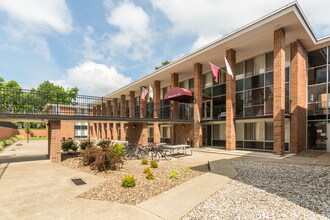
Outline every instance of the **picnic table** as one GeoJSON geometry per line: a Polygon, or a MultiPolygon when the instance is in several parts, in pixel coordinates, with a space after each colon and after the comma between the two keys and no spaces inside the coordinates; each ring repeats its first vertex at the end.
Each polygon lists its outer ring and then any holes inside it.
{"type": "Polygon", "coordinates": [[[192,154],[191,146],[186,144],[179,144],[177,145],[165,145],[164,148],[169,149],[172,153],[173,157],[174,155],[180,157],[180,155],[184,155],[191,156],[192,154]]]}

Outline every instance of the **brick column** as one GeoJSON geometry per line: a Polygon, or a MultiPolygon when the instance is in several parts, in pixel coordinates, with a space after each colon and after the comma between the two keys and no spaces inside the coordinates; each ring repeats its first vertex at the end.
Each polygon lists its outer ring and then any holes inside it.
{"type": "Polygon", "coordinates": [[[126,117],[126,96],[125,95],[121,95],[121,117],[126,117]]]}
{"type": "Polygon", "coordinates": [[[97,114],[97,107],[95,106],[93,106],[93,111],[92,109],[93,113],[93,116],[96,116],[97,114]]]}
{"type": "Polygon", "coordinates": [[[199,148],[202,147],[202,129],[201,120],[202,100],[202,64],[198,63],[197,63],[195,64],[194,65],[194,112],[194,142],[193,144],[195,148],[199,148]]]}
{"type": "Polygon", "coordinates": [[[121,135],[120,140],[122,141],[126,141],[126,133],[125,126],[124,122],[121,122],[120,125],[121,135]]]}
{"type": "Polygon", "coordinates": [[[48,122],[49,126],[49,133],[48,131],[49,137],[48,135],[49,143],[49,157],[52,163],[60,163],[61,161],[61,121],[57,120],[58,121],[50,121],[48,122]]]}
{"type": "Polygon", "coordinates": [[[154,138],[154,143],[160,143],[160,129],[159,124],[158,122],[154,122],[154,130],[153,128],[154,132],[153,136],[154,138]]]}
{"type": "Polygon", "coordinates": [[[102,116],[106,116],[107,110],[105,101],[103,104],[102,102],[102,116]]]}
{"type": "Polygon", "coordinates": [[[130,100],[129,113],[129,117],[134,118],[135,116],[135,93],[134,91],[130,91],[130,100]]]}
{"type": "Polygon", "coordinates": [[[112,114],[112,108],[111,101],[109,100],[107,100],[107,116],[111,116],[112,114]]]}
{"type": "Polygon", "coordinates": [[[273,110],[274,130],[273,128],[274,136],[274,154],[279,155],[283,155],[285,147],[285,49],[284,51],[285,45],[285,33],[283,29],[279,29],[274,32],[274,104],[273,110]]]}
{"type": "Polygon", "coordinates": [[[118,140],[118,134],[117,127],[117,123],[112,123],[113,127],[112,126],[113,129],[112,130],[113,140],[118,140]]]}
{"type": "Polygon", "coordinates": [[[96,106],[97,110],[97,116],[100,116],[101,114],[101,105],[98,105],[96,106]]]}
{"type": "Polygon", "coordinates": [[[154,95],[153,99],[154,111],[154,118],[160,118],[160,81],[156,81],[158,80],[154,81],[153,95],[154,95]]]}
{"type": "MultiPolygon", "coordinates": [[[[173,119],[177,119],[178,117],[178,110],[179,110],[178,106],[178,102],[176,101],[171,101],[171,107],[172,117],[173,119]]],[[[172,73],[171,76],[171,88],[178,87],[179,85],[179,75],[176,73],[172,73]]]]}
{"type": "Polygon", "coordinates": [[[307,53],[305,49],[298,40],[290,44],[291,53],[290,76],[290,94],[291,104],[290,111],[291,115],[290,126],[290,151],[293,153],[298,154],[306,149],[306,114],[307,104],[306,100],[307,96],[307,90],[306,86],[307,82],[307,53]]]}
{"type": "Polygon", "coordinates": [[[236,52],[232,49],[230,49],[226,51],[226,58],[230,66],[233,73],[233,77],[229,76],[231,75],[226,74],[226,150],[235,150],[236,148],[236,136],[235,123],[236,101],[236,52]]]}
{"type": "Polygon", "coordinates": [[[142,93],[142,86],[141,88],[140,103],[140,116],[141,118],[145,118],[146,114],[146,103],[147,95],[143,101],[141,97],[142,93]]]}
{"type": "Polygon", "coordinates": [[[114,117],[119,117],[118,112],[118,98],[114,98],[113,103],[113,113],[114,117]]]}
{"type": "Polygon", "coordinates": [[[148,123],[143,123],[142,126],[142,132],[140,137],[139,144],[141,144],[143,146],[147,146],[148,142],[148,123]]]}

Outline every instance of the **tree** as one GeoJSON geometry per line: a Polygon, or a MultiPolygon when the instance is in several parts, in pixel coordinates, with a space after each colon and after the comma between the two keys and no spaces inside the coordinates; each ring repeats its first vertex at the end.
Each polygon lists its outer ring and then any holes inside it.
{"type": "Polygon", "coordinates": [[[163,61],[161,64],[161,66],[157,66],[156,65],[155,70],[157,70],[171,63],[170,61],[166,60],[167,61],[163,61]]]}
{"type": "Polygon", "coordinates": [[[21,87],[16,81],[12,80],[5,83],[4,82],[1,86],[1,105],[2,111],[8,112],[10,113],[19,112],[22,110],[23,106],[22,102],[24,97],[23,98],[22,89],[21,87]]]}

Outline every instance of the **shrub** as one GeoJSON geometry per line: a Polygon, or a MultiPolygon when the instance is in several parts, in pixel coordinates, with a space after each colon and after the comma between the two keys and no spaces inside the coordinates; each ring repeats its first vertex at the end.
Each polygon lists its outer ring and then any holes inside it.
{"type": "Polygon", "coordinates": [[[122,186],[126,188],[134,187],[136,185],[136,181],[134,177],[135,176],[129,175],[125,176],[122,180],[122,186]]]}
{"type": "Polygon", "coordinates": [[[71,150],[75,152],[77,151],[78,147],[76,142],[73,141],[75,140],[66,140],[62,142],[61,147],[64,152],[69,152],[71,150]]]}
{"type": "Polygon", "coordinates": [[[157,161],[153,160],[151,160],[150,163],[151,168],[157,168],[158,166],[158,165],[157,161]]]}
{"type": "Polygon", "coordinates": [[[126,153],[125,146],[123,144],[119,143],[115,143],[112,148],[114,154],[122,156],[126,153]]]}
{"type": "Polygon", "coordinates": [[[146,167],[143,172],[146,173],[151,172],[150,168],[148,167],[146,167]]]}
{"type": "Polygon", "coordinates": [[[179,172],[176,170],[171,170],[168,175],[168,178],[171,179],[177,179],[179,175],[179,172]]]}
{"type": "Polygon", "coordinates": [[[86,150],[84,149],[89,148],[93,146],[93,142],[88,139],[84,139],[86,140],[83,140],[80,142],[80,146],[79,144],[81,150],[86,150]]]}
{"type": "Polygon", "coordinates": [[[184,171],[184,172],[188,173],[193,171],[189,168],[185,168],[184,171]]]}
{"type": "Polygon", "coordinates": [[[151,180],[155,179],[154,178],[154,174],[150,171],[146,173],[146,179],[151,180]]]}
{"type": "Polygon", "coordinates": [[[147,158],[143,158],[141,161],[142,166],[143,165],[147,165],[148,163],[148,159],[147,158]]]}
{"type": "Polygon", "coordinates": [[[109,148],[111,142],[108,140],[100,140],[97,144],[97,146],[101,147],[101,149],[106,150],[108,148],[109,148]]]}
{"type": "Polygon", "coordinates": [[[92,146],[93,147],[87,148],[79,155],[83,158],[83,164],[85,165],[89,165],[93,163],[94,161],[95,163],[96,157],[101,149],[100,149],[96,147],[92,146]]]}
{"type": "Polygon", "coordinates": [[[10,145],[14,142],[10,139],[6,139],[4,140],[5,146],[6,146],[10,145]]]}
{"type": "Polygon", "coordinates": [[[5,143],[2,141],[0,141],[0,151],[5,147],[5,143]]]}

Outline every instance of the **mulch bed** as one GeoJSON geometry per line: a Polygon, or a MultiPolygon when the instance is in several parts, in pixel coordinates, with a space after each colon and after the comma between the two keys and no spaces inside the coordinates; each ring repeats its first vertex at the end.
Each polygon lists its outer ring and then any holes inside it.
{"type": "Polygon", "coordinates": [[[87,166],[82,165],[80,157],[69,157],[62,161],[62,165],[99,176],[106,178],[107,180],[103,183],[76,197],[80,198],[101,200],[133,205],[137,204],[166,191],[198,176],[204,172],[192,170],[191,172],[185,172],[185,167],[171,165],[171,162],[163,161],[158,162],[158,168],[150,168],[153,173],[155,178],[152,180],[148,180],[143,172],[146,167],[151,167],[148,165],[142,165],[140,160],[125,160],[123,166],[117,170],[113,171],[99,172],[92,170],[87,166]],[[122,187],[122,178],[127,175],[134,175],[136,182],[136,186],[132,188],[126,188],[122,187]],[[170,171],[176,169],[179,173],[179,179],[169,179],[168,174],[170,171]]]}

